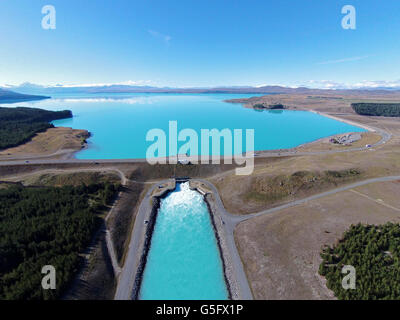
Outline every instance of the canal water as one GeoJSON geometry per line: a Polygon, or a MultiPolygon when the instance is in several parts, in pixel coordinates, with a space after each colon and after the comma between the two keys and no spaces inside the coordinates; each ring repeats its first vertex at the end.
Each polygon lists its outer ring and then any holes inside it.
{"type": "Polygon", "coordinates": [[[223,267],[218,245],[207,206],[202,195],[196,191],[189,188],[189,182],[176,184],[176,189],[166,197],[162,199],[157,217],[141,285],[139,299],[175,299],[179,300],[206,299],[228,299],[228,292],[224,278],[223,267]]]}

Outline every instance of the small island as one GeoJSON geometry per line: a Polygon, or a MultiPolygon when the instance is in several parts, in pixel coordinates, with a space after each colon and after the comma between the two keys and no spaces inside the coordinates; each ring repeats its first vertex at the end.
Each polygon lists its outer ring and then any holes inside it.
{"type": "Polygon", "coordinates": [[[270,110],[279,110],[286,109],[286,108],[283,104],[277,103],[279,104],[269,104],[267,105],[263,103],[258,103],[253,105],[253,108],[259,110],[265,110],[263,109],[270,110]]]}

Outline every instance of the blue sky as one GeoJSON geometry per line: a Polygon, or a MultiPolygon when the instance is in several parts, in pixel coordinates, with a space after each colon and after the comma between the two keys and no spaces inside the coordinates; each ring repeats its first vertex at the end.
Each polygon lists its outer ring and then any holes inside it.
{"type": "Polygon", "coordinates": [[[345,1],[327,0],[264,0],[260,1],[212,0],[195,1],[191,0],[160,0],[156,1],[114,0],[79,1],[75,0],[0,0],[0,85],[27,82],[46,84],[132,83],[160,86],[181,86],[260,85],[264,84],[305,85],[316,87],[365,84],[369,81],[385,84],[400,83],[400,0],[349,0],[345,1]],[[344,30],[341,25],[342,14],[341,9],[346,3],[356,7],[357,19],[357,30],[344,30]],[[52,4],[56,9],[56,30],[45,30],[41,28],[42,6],[52,4]]]}

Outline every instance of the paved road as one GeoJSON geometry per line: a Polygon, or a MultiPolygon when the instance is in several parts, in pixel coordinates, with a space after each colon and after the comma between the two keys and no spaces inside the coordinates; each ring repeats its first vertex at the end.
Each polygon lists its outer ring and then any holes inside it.
{"type": "Polygon", "coordinates": [[[31,172],[25,173],[16,174],[12,176],[7,176],[7,180],[21,178],[30,176],[38,174],[52,174],[65,173],[88,172],[113,172],[115,173],[120,177],[122,186],[123,185],[127,185],[126,184],[128,180],[123,172],[117,168],[113,167],[103,167],[99,168],[80,168],[58,169],[39,169],[31,172]]]}
{"type": "Polygon", "coordinates": [[[22,160],[0,160],[0,166],[15,165],[43,164],[50,164],[48,165],[57,164],[77,164],[75,163],[84,164],[95,164],[99,163],[104,164],[111,163],[109,164],[122,163],[135,163],[146,162],[146,159],[44,159],[22,160]]]}
{"type": "Polygon", "coordinates": [[[215,197],[215,201],[219,212],[224,222],[222,226],[225,232],[225,238],[228,249],[231,257],[234,270],[239,288],[239,293],[240,299],[245,300],[252,300],[253,298],[251,290],[244,269],[241,259],[238,252],[234,238],[234,230],[236,226],[239,221],[238,217],[226,211],[218,192],[215,186],[209,182],[203,179],[194,179],[200,181],[205,184],[213,193],[215,197]]]}
{"type": "Polygon", "coordinates": [[[131,299],[137,268],[142,255],[141,248],[141,244],[144,238],[144,235],[146,230],[144,222],[151,211],[152,208],[150,204],[151,197],[153,190],[161,184],[167,181],[157,183],[148,190],[139,207],[135,220],[134,227],[132,232],[127,255],[125,259],[125,263],[120,274],[114,299],[117,300],[129,300],[131,299]]]}

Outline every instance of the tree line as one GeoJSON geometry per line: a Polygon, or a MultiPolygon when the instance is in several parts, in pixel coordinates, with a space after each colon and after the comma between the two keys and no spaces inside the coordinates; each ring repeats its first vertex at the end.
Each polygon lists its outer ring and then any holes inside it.
{"type": "Polygon", "coordinates": [[[353,109],[356,113],[361,115],[376,116],[399,117],[400,117],[400,103],[352,103],[351,105],[353,109]]]}
{"type": "Polygon", "coordinates": [[[25,187],[17,185],[0,190],[0,299],[21,299],[25,300],[38,299],[55,299],[60,296],[76,274],[79,267],[80,259],[79,254],[85,250],[101,220],[98,215],[113,198],[118,190],[118,186],[106,182],[102,183],[79,186],[49,187],[25,187]],[[41,270],[44,265],[53,265],[56,269],[56,290],[43,290],[41,285],[42,277],[41,270]]]}
{"type": "Polygon", "coordinates": [[[49,111],[41,109],[20,107],[12,108],[6,108],[2,107],[0,110],[0,150],[17,146],[28,141],[36,134],[54,126],[48,122],[55,120],[72,117],[72,112],[68,110],[60,111],[49,111]]]}

